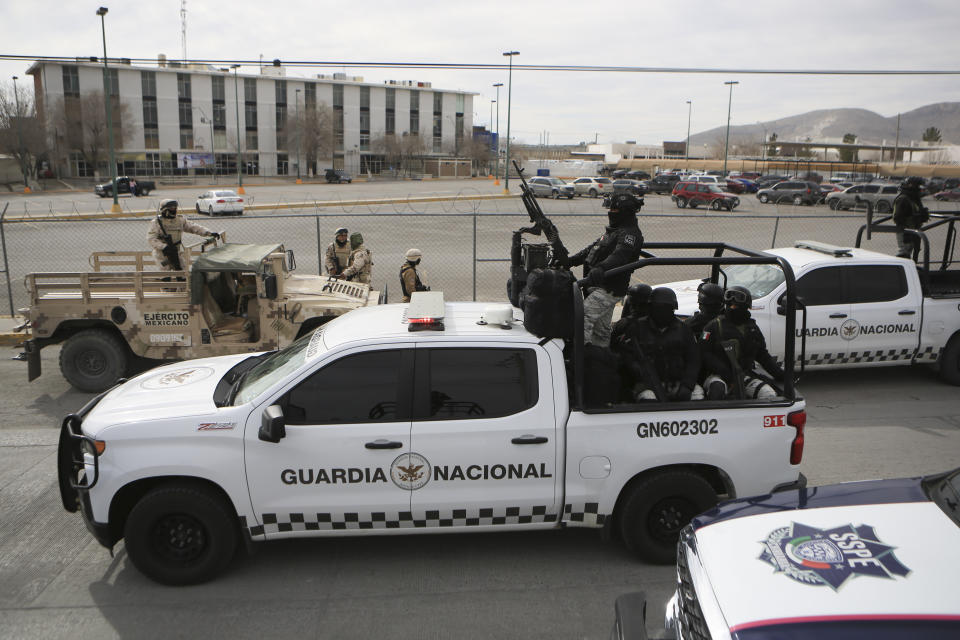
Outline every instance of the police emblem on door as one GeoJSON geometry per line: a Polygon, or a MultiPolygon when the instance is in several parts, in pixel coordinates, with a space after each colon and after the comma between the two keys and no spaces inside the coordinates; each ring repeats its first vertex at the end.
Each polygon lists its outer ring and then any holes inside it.
{"type": "Polygon", "coordinates": [[[409,490],[416,490],[421,488],[429,482],[432,470],[431,466],[428,460],[419,453],[403,453],[393,461],[390,468],[391,477],[395,485],[402,489],[409,490]]]}

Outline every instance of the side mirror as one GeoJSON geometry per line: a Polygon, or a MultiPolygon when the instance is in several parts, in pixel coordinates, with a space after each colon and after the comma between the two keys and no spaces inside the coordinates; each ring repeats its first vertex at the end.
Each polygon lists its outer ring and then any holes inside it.
{"type": "Polygon", "coordinates": [[[278,295],[277,275],[272,274],[264,277],[264,288],[266,299],[276,299],[278,295]]]}
{"type": "MultiPolygon", "coordinates": [[[[786,315],[785,301],[786,297],[786,293],[783,293],[778,297],[777,302],[777,307],[776,311],[778,315],[786,315]]],[[[796,297],[796,310],[800,311],[804,309],[805,305],[801,297],[796,297]]]]}
{"type": "Polygon", "coordinates": [[[282,409],[279,405],[271,405],[264,410],[262,414],[261,425],[258,434],[259,439],[267,442],[278,443],[281,439],[285,437],[285,422],[282,409]]]}
{"type": "Polygon", "coordinates": [[[287,249],[286,253],[287,271],[294,271],[296,268],[296,261],[294,255],[294,251],[291,249],[287,249]]]}

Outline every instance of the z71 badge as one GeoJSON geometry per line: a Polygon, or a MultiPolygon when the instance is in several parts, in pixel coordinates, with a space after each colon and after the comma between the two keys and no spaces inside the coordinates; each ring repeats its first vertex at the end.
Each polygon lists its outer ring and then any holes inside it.
{"type": "Polygon", "coordinates": [[[789,527],[783,527],[774,531],[761,543],[765,547],[759,558],[794,580],[809,585],[826,585],[837,591],[850,577],[863,575],[891,579],[895,576],[906,577],[911,571],[894,556],[894,548],[879,541],[873,527],[866,525],[855,527],[850,524],[831,529],[820,529],[795,522],[789,527]]]}

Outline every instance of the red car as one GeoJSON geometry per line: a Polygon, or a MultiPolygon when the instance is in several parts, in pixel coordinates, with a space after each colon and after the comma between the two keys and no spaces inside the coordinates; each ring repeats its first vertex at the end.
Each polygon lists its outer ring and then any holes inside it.
{"type": "Polygon", "coordinates": [[[714,210],[726,209],[731,211],[740,204],[739,198],[733,194],[724,191],[715,184],[708,183],[684,182],[677,183],[670,197],[676,204],[678,208],[685,208],[689,205],[692,209],[701,205],[708,206],[714,210]]]}
{"type": "Polygon", "coordinates": [[[948,190],[941,191],[933,195],[935,199],[941,201],[956,201],[960,200],[960,187],[955,187],[955,188],[948,190]]]}

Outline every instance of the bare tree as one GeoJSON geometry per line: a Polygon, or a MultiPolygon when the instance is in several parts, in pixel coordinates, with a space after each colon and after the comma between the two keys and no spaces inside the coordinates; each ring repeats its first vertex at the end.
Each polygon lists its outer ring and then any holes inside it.
{"type": "Polygon", "coordinates": [[[280,135],[286,135],[287,149],[296,150],[298,145],[298,137],[300,144],[300,152],[306,167],[314,167],[320,158],[332,158],[335,144],[335,138],[333,124],[333,111],[329,105],[321,102],[316,104],[315,108],[306,107],[287,118],[286,126],[280,135]]]}
{"type": "MultiPolygon", "coordinates": [[[[58,136],[62,133],[66,150],[79,152],[90,167],[97,168],[107,163],[109,151],[109,141],[103,91],[84,94],[78,98],[59,98],[52,107],[51,121],[55,123],[58,136]]],[[[128,104],[114,97],[110,101],[112,109],[111,114],[114,146],[118,148],[124,146],[124,141],[130,138],[133,132],[131,110],[128,104]]],[[[108,168],[107,175],[112,176],[113,169],[108,168]]]]}
{"type": "Polygon", "coordinates": [[[473,173],[477,173],[482,171],[485,173],[491,173],[490,166],[494,157],[494,151],[491,149],[488,138],[483,138],[465,137],[460,145],[460,155],[471,159],[473,173]]]}
{"type": "Polygon", "coordinates": [[[423,159],[427,152],[426,140],[418,135],[404,132],[398,136],[394,134],[378,134],[371,142],[371,150],[383,156],[385,164],[402,175],[406,175],[412,172],[423,172],[423,159]]]}
{"type": "Polygon", "coordinates": [[[13,85],[4,83],[0,88],[0,151],[15,158],[20,167],[25,185],[29,185],[30,178],[36,180],[38,160],[46,155],[47,145],[43,120],[37,114],[32,96],[25,87],[18,87],[15,96],[13,85]]]}

